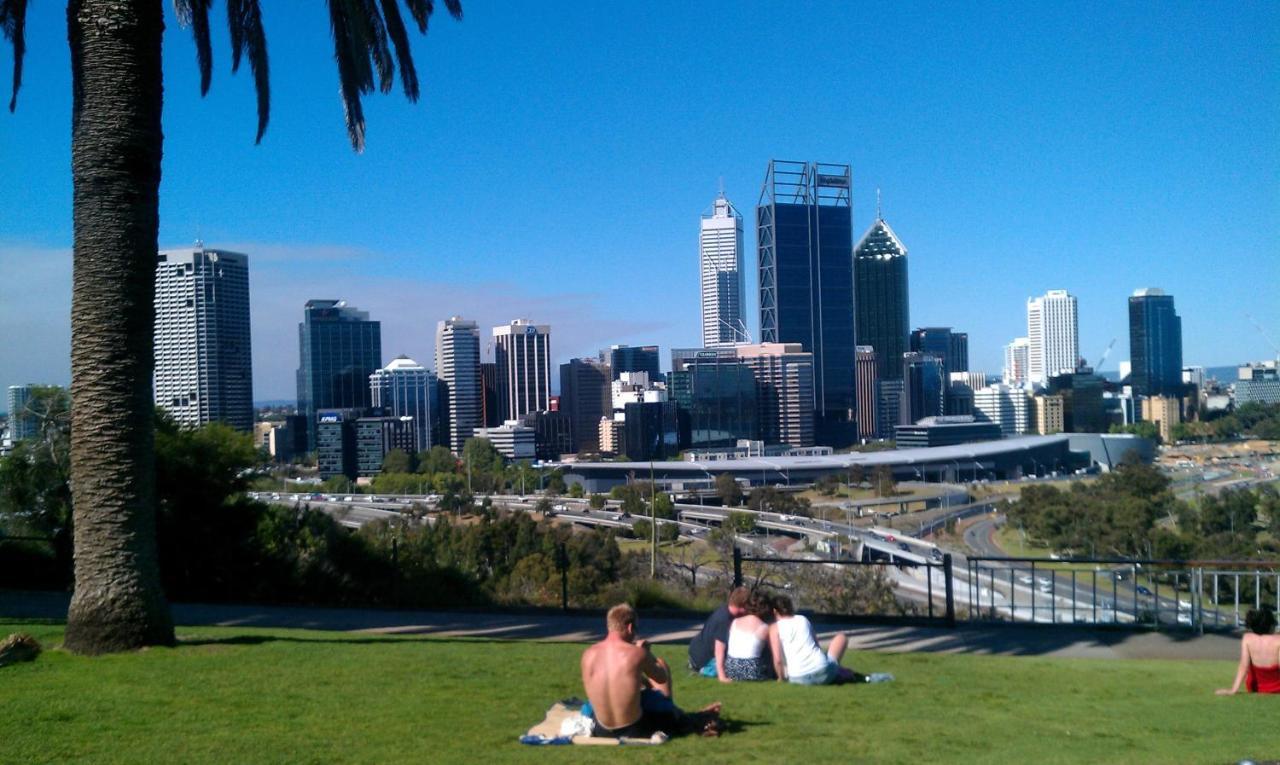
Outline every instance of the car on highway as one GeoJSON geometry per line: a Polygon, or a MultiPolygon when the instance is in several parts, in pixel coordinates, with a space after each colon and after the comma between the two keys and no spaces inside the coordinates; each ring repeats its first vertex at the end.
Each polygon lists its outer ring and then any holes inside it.
{"type": "Polygon", "coordinates": [[[929,554],[931,558],[938,560],[943,560],[944,555],[941,549],[935,547],[931,549],[929,554]]]}
{"type": "Polygon", "coordinates": [[[1192,625],[1192,617],[1190,613],[1180,612],[1177,615],[1177,621],[1179,624],[1192,625]]]}
{"type": "Polygon", "coordinates": [[[910,551],[910,547],[907,543],[903,542],[899,542],[897,546],[901,550],[906,551],[910,551]]]}
{"type": "Polygon", "coordinates": [[[1143,585],[1139,585],[1135,587],[1135,591],[1139,594],[1145,596],[1151,596],[1153,592],[1143,585]]]}
{"type": "Polygon", "coordinates": [[[887,534],[882,537],[883,540],[891,543],[896,541],[896,537],[891,534],[887,534]]]}
{"type": "Polygon", "coordinates": [[[351,496],[344,496],[341,501],[344,502],[351,502],[355,501],[353,497],[351,496]]]}
{"type": "Polygon", "coordinates": [[[1047,594],[1051,594],[1053,590],[1053,587],[1051,583],[1046,582],[1040,584],[1038,588],[1041,593],[1047,594]]]}
{"type": "Polygon", "coordinates": [[[1052,581],[1050,578],[1041,576],[1036,577],[1036,582],[1043,587],[1043,586],[1050,585],[1052,581]]]}
{"type": "Polygon", "coordinates": [[[1018,576],[1018,582],[1025,585],[1031,585],[1035,581],[1028,575],[1018,576]]]}
{"type": "Polygon", "coordinates": [[[553,510],[560,512],[564,512],[569,508],[564,504],[557,504],[553,506],[553,510]]]}

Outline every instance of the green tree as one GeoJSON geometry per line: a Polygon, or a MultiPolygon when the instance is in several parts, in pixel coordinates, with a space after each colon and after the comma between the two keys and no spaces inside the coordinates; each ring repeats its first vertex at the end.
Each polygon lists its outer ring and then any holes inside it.
{"type": "MultiPolygon", "coordinates": [[[[640,518],[634,522],[632,528],[637,537],[644,540],[652,540],[652,524],[647,518],[640,518]]],[[[667,542],[676,540],[678,537],[678,529],[676,525],[672,523],[665,523],[659,520],[659,542],[667,542]]]]}
{"type": "Polygon", "coordinates": [[[606,507],[607,501],[604,495],[596,493],[590,495],[588,503],[589,507],[593,510],[600,510],[606,507]]]}
{"type": "Polygon", "coordinates": [[[716,477],[715,482],[717,492],[724,506],[731,507],[740,505],[743,497],[743,493],[740,485],[731,473],[721,473],[716,477]]]}
{"type": "Polygon", "coordinates": [[[557,496],[565,494],[567,489],[564,479],[563,474],[558,471],[551,473],[546,480],[545,492],[553,496],[557,496]]]}
{"type": "Polygon", "coordinates": [[[72,561],[72,514],[69,482],[70,466],[70,402],[66,390],[58,387],[36,387],[22,412],[10,412],[10,423],[18,416],[30,418],[36,422],[36,433],[33,437],[17,442],[9,455],[0,459],[0,528],[18,536],[42,536],[50,539],[54,552],[54,565],[61,577],[69,577],[72,561]]]}
{"type": "Polygon", "coordinates": [[[652,499],[654,515],[658,518],[670,519],[675,517],[675,509],[674,504],[670,496],[664,493],[659,493],[652,499]]]}
{"type": "MultiPolygon", "coordinates": [[[[72,652],[94,654],[174,642],[173,625],[160,581],[156,542],[155,434],[153,430],[154,275],[159,219],[159,189],[163,148],[161,47],[165,25],[161,0],[69,0],[66,13],[72,72],[71,139],[73,218],[71,398],[73,423],[70,458],[75,543],[75,586],[68,614],[64,645],[72,652]]],[[[406,95],[416,101],[419,90],[404,23],[397,4],[330,0],[328,8],[349,139],[358,152],[364,145],[364,123],[360,97],[374,90],[390,91],[397,61],[406,95]]],[[[269,94],[266,39],[258,0],[228,0],[233,70],[247,57],[257,92],[257,137],[260,142],[268,122],[269,94]]],[[[203,93],[208,91],[212,68],[208,0],[175,0],[179,21],[193,29],[203,93]]],[[[22,78],[27,0],[0,0],[0,33],[14,45],[12,112],[22,78]]],[[[423,0],[405,0],[413,21],[423,33],[433,5],[423,0]]],[[[450,13],[461,15],[458,0],[445,0],[450,13]]]]}
{"type": "Polygon", "coordinates": [[[401,449],[391,449],[384,455],[382,469],[382,474],[405,474],[413,472],[413,468],[412,459],[408,453],[401,449]]]}
{"type": "Polygon", "coordinates": [[[472,489],[476,491],[491,491],[497,489],[503,483],[504,463],[502,456],[487,438],[470,438],[465,442],[462,457],[465,472],[468,476],[472,489]]]}
{"type": "Polygon", "coordinates": [[[428,450],[425,455],[420,455],[418,472],[428,475],[433,475],[441,473],[457,473],[458,465],[457,460],[447,447],[437,445],[428,450]]]}
{"type": "Polygon", "coordinates": [[[752,532],[755,527],[755,517],[752,513],[739,511],[733,511],[729,515],[725,525],[734,532],[745,534],[752,532]]]}
{"type": "Polygon", "coordinates": [[[577,499],[582,499],[585,495],[585,491],[581,482],[576,482],[569,487],[568,494],[569,497],[577,499]]]}

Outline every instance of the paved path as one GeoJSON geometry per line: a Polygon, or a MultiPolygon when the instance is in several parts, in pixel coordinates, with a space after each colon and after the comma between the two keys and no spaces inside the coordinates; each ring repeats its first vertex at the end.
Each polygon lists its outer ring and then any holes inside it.
{"type": "MultiPolygon", "coordinates": [[[[1234,661],[1238,656],[1238,638],[1222,634],[1194,635],[1189,633],[1098,630],[1067,626],[959,625],[955,630],[937,627],[868,625],[850,621],[816,623],[824,639],[840,629],[849,634],[852,651],[912,652],[1117,659],[1204,659],[1234,661]]],[[[173,604],[175,623],[188,626],[261,627],[482,639],[515,639],[584,642],[601,637],[604,619],[598,614],[562,614],[557,612],[421,611],[205,604],[173,604]]],[[[0,591],[0,617],[20,619],[64,619],[68,601],[66,593],[0,591]]],[[[658,643],[684,643],[700,629],[702,619],[694,616],[647,617],[641,612],[640,631],[658,643]]]]}

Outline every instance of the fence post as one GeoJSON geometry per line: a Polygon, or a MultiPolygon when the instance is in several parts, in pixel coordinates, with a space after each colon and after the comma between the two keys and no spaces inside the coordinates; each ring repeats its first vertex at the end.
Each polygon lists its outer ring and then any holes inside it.
{"type": "Polygon", "coordinates": [[[742,557],[741,550],[735,545],[733,549],[733,564],[734,574],[733,583],[734,587],[742,586],[743,581],[742,574],[742,557]]]}
{"type": "Polygon", "coordinates": [[[952,556],[949,552],[943,555],[943,565],[945,588],[945,615],[946,625],[952,629],[956,626],[953,585],[953,569],[952,556]]]}

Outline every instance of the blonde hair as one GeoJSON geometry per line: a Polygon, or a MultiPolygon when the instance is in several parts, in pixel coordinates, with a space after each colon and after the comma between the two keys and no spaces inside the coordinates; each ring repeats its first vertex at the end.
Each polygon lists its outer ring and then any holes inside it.
{"type": "Polygon", "coordinates": [[[612,633],[621,633],[625,632],[628,626],[634,626],[636,622],[636,612],[634,608],[628,604],[624,603],[613,606],[608,612],[606,618],[607,630],[612,633]]]}

